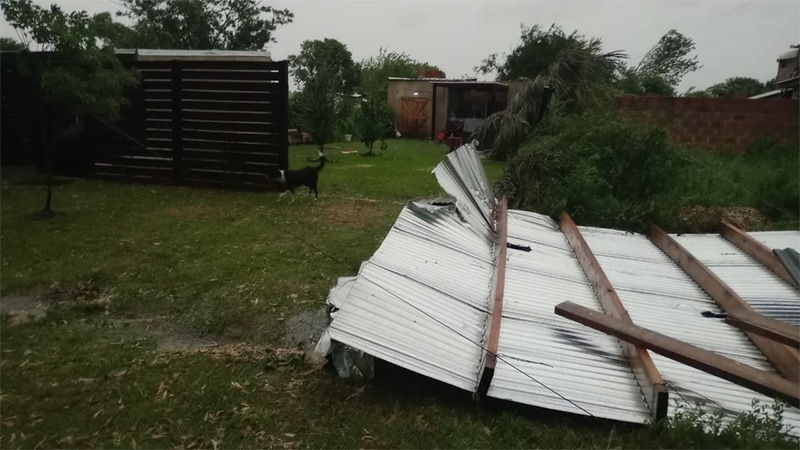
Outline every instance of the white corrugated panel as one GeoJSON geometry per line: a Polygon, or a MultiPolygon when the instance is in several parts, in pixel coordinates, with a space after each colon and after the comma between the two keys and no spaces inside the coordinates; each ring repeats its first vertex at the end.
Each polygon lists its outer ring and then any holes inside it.
{"type": "Polygon", "coordinates": [[[616,338],[555,315],[554,306],[568,300],[596,310],[601,308],[568,243],[554,222],[548,217],[527,212],[510,210],[508,214],[508,243],[531,246],[531,252],[508,249],[503,311],[500,333],[498,362],[487,396],[556,410],[586,414],[578,408],[535,381],[535,379],[597,417],[639,423],[646,421],[649,413],[641,391],[616,338]]]}
{"type": "Polygon", "coordinates": [[[466,222],[477,232],[492,240],[494,236],[494,223],[493,212],[496,202],[479,158],[472,144],[467,144],[448,154],[446,158],[433,171],[440,185],[447,193],[456,198],[456,203],[459,211],[466,222]]]}
{"type": "MultiPolygon", "coordinates": [[[[585,227],[579,228],[604,270],[634,322],[638,325],[728,357],[762,370],[775,371],[765,358],[740,330],[725,323],[723,319],[702,317],[701,312],[708,311],[721,313],[719,307],[674,263],[644,236],[613,230],[585,227]]],[[[679,405],[692,408],[703,402],[709,411],[719,407],[728,412],[750,411],[752,399],[757,399],[764,404],[772,404],[771,398],[651,352],[655,364],[670,387],[670,403],[669,414],[676,414],[679,405]]],[[[785,414],[786,425],[800,428],[800,411],[796,408],[788,408],[785,414]]]]}
{"type": "MultiPolygon", "coordinates": [[[[343,279],[331,293],[331,301],[341,306],[328,329],[331,338],[397,365],[469,391],[476,390],[483,359],[495,265],[493,208],[495,204],[478,157],[469,145],[450,154],[434,171],[442,187],[457,200],[455,208],[408,204],[377,252],[364,264],[355,280],[343,279]]],[[[641,424],[650,418],[646,402],[616,338],[556,315],[553,307],[566,300],[597,310],[603,310],[565,238],[551,218],[533,213],[512,210],[508,212],[508,243],[532,247],[530,252],[508,248],[498,360],[487,396],[546,408],[641,424]]],[[[718,306],[679,268],[644,236],[612,230],[580,227],[583,234],[635,323],[763,370],[773,370],[764,357],[742,332],[719,319],[702,317],[705,311],[720,312],[718,306]]],[[[750,411],[753,398],[769,404],[773,401],[762,395],[653,353],[654,362],[671,389],[670,414],[675,414],[679,405],[694,407],[703,402],[710,411],[719,407],[728,412],[750,411]]],[[[728,243],[702,236],[678,238],[685,245],[696,250],[699,258],[724,275],[750,302],[758,302],[753,286],[739,285],[735,277],[756,277],[761,290],[774,299],[787,294],[728,243]]],[[[792,407],[785,414],[786,423],[800,431],[800,412],[792,407]]],[[[774,243],[788,235],[763,235],[759,237],[774,243]]]]}
{"type": "Polygon", "coordinates": [[[761,232],[748,232],[749,235],[765,244],[765,245],[771,249],[780,249],[791,248],[796,251],[800,251],[800,231],[763,231],[761,232]]]}
{"type": "Polygon", "coordinates": [[[796,325],[800,325],[800,292],[733,244],[717,234],[691,234],[672,237],[747,302],[757,311],[772,318],[796,325]]]}
{"type": "Polygon", "coordinates": [[[485,239],[460,219],[453,207],[428,207],[410,204],[402,212],[395,225],[378,250],[362,268],[329,328],[331,338],[397,365],[466,390],[474,391],[478,380],[488,303],[492,282],[492,242],[485,239]]]}
{"type": "Polygon", "coordinates": [[[442,187],[456,199],[456,207],[438,207],[409,203],[378,250],[359,272],[329,328],[331,338],[390,362],[452,385],[471,391],[476,389],[481,366],[488,314],[488,303],[493,283],[494,199],[480,162],[472,146],[466,145],[451,154],[433,170],[442,187]]]}

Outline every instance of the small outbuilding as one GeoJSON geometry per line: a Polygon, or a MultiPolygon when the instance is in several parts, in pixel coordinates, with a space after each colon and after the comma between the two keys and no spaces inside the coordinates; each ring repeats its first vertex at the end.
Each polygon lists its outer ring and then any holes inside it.
{"type": "Polygon", "coordinates": [[[464,133],[470,133],[491,114],[505,109],[510,98],[518,92],[523,82],[515,81],[507,83],[492,81],[479,81],[475,79],[450,79],[435,77],[420,77],[414,78],[388,77],[388,102],[395,113],[397,129],[404,136],[434,139],[438,131],[444,128],[449,117],[464,120],[464,133]]]}

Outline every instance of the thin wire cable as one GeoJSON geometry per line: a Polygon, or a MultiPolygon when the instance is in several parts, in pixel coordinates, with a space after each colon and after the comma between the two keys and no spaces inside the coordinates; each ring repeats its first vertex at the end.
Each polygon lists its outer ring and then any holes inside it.
{"type": "Polygon", "coordinates": [[[693,393],[702,398],[708,402],[712,403],[724,411],[727,411],[727,409],[717,402],[698,392],[691,389],[685,388],[673,383],[667,383],[667,386],[673,388],[684,401],[684,402],[688,403],[688,401],[681,395],[679,391],[681,390],[693,393]]]}
{"type": "MultiPolygon", "coordinates": [[[[574,406],[586,414],[591,417],[596,417],[575,402],[566,397],[548,386],[523,370],[506,360],[505,355],[491,352],[481,344],[474,341],[425,311],[403,299],[364,275],[359,275],[363,278],[419,312],[476,346],[500,360],[528,378],[540,385],[563,400],[574,406]]],[[[552,366],[545,363],[528,361],[529,363],[547,366],[552,368],[552,366]]]]}
{"type": "Polygon", "coordinates": [[[772,52],[775,46],[780,40],[783,35],[786,31],[792,24],[795,18],[790,15],[789,20],[787,24],[781,31],[777,36],[776,38],[769,47],[769,49],[766,54],[768,54],[772,52]]]}
{"type": "MultiPolygon", "coordinates": [[[[690,402],[683,396],[679,390],[675,389],[674,391],[684,402],[689,407],[693,409],[698,413],[702,413],[704,411],[698,406],[690,402]]],[[[675,387],[673,384],[671,387],[675,387]]]]}
{"type": "Polygon", "coordinates": [[[136,139],[132,137],[120,129],[93,114],[89,113],[89,115],[103,124],[108,127],[117,132],[124,137],[129,140],[160,158],[170,159],[170,158],[158,153],[140,142],[136,139]]]}
{"type": "MultiPolygon", "coordinates": [[[[548,386],[520,368],[508,361],[508,359],[517,359],[532,364],[541,365],[552,368],[552,365],[545,363],[522,359],[500,353],[491,352],[482,344],[474,341],[468,337],[439,319],[395,294],[363,274],[359,276],[366,280],[402,302],[416,310],[458,336],[498,359],[547,390],[578,409],[587,415],[594,418],[593,414],[575,402],[548,386]]],[[[299,242],[312,248],[326,256],[332,260],[347,267],[347,263],[333,256],[293,234],[290,232],[284,231],[299,242]]],[[[358,269],[354,271],[358,274],[358,269]]]]}
{"type": "Polygon", "coordinates": [[[756,0],[750,0],[742,5],[727,12],[697,27],[687,32],[688,35],[714,22],[735,12],[754,2],[756,0]]]}
{"type": "MultiPolygon", "coordinates": [[[[356,266],[350,264],[334,256],[322,249],[302,239],[288,230],[283,230],[280,232],[287,234],[291,237],[303,244],[313,249],[332,260],[338,263],[349,270],[351,270],[357,274],[360,268],[356,266]]],[[[272,221],[277,228],[279,225],[276,221],[272,221]]]]}

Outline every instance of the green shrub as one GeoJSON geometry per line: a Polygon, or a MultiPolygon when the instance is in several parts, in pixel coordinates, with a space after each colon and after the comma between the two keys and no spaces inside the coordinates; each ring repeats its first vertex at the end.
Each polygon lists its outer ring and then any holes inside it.
{"type": "Polygon", "coordinates": [[[579,114],[566,114],[559,105],[554,105],[547,117],[522,146],[495,187],[497,193],[508,196],[511,207],[535,211],[557,218],[566,210],[579,224],[644,231],[652,221],[671,231],[682,232],[714,232],[720,220],[736,221],[737,216],[759,228],[797,228],[800,216],[800,145],[797,141],[780,142],[770,137],[757,138],[745,152],[727,152],[715,153],[701,149],[686,149],[670,143],[666,131],[643,123],[614,110],[598,108],[579,114]]]}
{"type": "Polygon", "coordinates": [[[800,145],[797,140],[784,142],[779,142],[771,136],[765,136],[759,139],[754,140],[748,148],[745,158],[750,165],[761,169],[755,186],[755,194],[758,208],[773,221],[797,221],[800,216],[800,145]]]}
{"type": "Polygon", "coordinates": [[[534,210],[557,218],[564,211],[569,212],[577,222],[586,225],[622,228],[642,231],[650,221],[656,220],[675,206],[669,195],[678,175],[688,162],[681,149],[670,143],[666,131],[637,122],[614,110],[595,109],[579,114],[563,114],[555,108],[511,162],[498,189],[502,194],[506,194],[515,208],[534,210]]]}
{"type": "Polygon", "coordinates": [[[740,413],[724,420],[722,412],[712,413],[700,408],[683,408],[663,422],[656,425],[654,429],[656,436],[652,437],[659,442],[662,448],[737,448],[760,449],[781,448],[798,449],[798,440],[790,435],[783,421],[785,406],[778,401],[769,406],[753,400],[751,410],[740,413]]]}
{"type": "MultiPolygon", "coordinates": [[[[770,228],[797,228],[800,215],[800,144],[796,141],[780,142],[768,136],[753,141],[745,153],[724,152],[717,154],[702,150],[686,151],[685,155],[689,162],[677,179],[671,196],[686,205],[720,207],[749,207],[757,209],[767,221],[764,225],[770,228]]],[[[690,229],[680,231],[711,231],[690,229]]]]}

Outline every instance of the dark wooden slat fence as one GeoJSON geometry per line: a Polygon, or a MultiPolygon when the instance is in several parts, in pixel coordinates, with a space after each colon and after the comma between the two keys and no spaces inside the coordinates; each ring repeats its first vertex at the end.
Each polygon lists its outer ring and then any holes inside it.
{"type": "Polygon", "coordinates": [[[123,110],[119,121],[110,125],[101,124],[95,127],[96,138],[92,139],[95,159],[94,173],[97,178],[111,180],[164,183],[244,189],[263,189],[269,187],[265,174],[270,167],[285,169],[288,165],[288,62],[228,61],[175,61],[135,61],[129,62],[141,75],[141,84],[127,94],[131,104],[123,110]]]}

